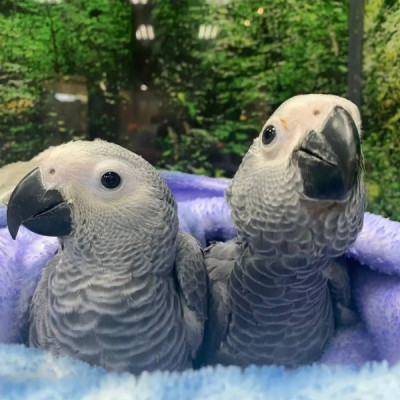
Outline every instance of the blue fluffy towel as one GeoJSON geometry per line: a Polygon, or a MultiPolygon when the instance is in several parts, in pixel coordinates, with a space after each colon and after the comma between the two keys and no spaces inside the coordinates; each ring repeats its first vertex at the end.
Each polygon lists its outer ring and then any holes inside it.
{"type": "Polygon", "coordinates": [[[236,367],[205,368],[199,371],[189,371],[171,374],[158,372],[150,374],[146,373],[137,378],[128,374],[106,373],[103,369],[89,366],[81,362],[63,358],[57,359],[44,352],[15,345],[0,345],[0,396],[1,400],[16,399],[58,399],[62,400],[75,399],[98,400],[192,400],[196,399],[219,400],[358,400],[376,399],[395,400],[400,399],[400,365],[389,368],[386,363],[366,365],[360,369],[352,367],[329,367],[317,365],[289,371],[276,367],[250,367],[243,370],[236,367]]]}
{"type": "MultiPolygon", "coordinates": [[[[45,264],[59,246],[57,240],[36,235],[22,228],[16,242],[10,238],[6,225],[6,209],[0,207],[0,343],[8,343],[0,346],[0,399],[17,398],[68,398],[143,399],[157,398],[168,399],[224,399],[358,399],[369,398],[400,399],[400,365],[389,367],[387,363],[361,366],[370,361],[387,360],[391,365],[400,360],[400,224],[369,213],[365,214],[364,227],[355,244],[347,253],[351,269],[354,297],[362,319],[358,325],[339,330],[327,347],[320,364],[291,371],[272,367],[239,369],[235,368],[211,368],[170,375],[163,373],[144,374],[137,379],[127,374],[115,375],[73,360],[53,358],[50,354],[13,344],[26,342],[29,302],[45,264]]],[[[223,196],[228,181],[171,172],[162,173],[177,198],[181,229],[192,233],[204,245],[213,240],[226,240],[236,235],[230,220],[230,212],[223,196]]]]}

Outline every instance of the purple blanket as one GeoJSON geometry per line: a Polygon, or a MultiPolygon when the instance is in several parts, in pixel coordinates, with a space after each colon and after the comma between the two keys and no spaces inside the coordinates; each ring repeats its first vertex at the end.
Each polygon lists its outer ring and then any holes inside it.
{"type": "MultiPolygon", "coordinates": [[[[400,360],[400,260],[400,224],[366,212],[364,223],[364,227],[355,244],[347,253],[351,268],[354,299],[361,317],[359,324],[349,328],[340,329],[330,342],[321,361],[328,364],[343,364],[360,365],[368,361],[387,359],[391,364],[400,360]]],[[[29,302],[46,261],[52,256],[58,247],[57,239],[41,237],[22,228],[17,241],[12,240],[6,227],[6,209],[0,207],[0,343],[17,343],[26,341],[29,302]]],[[[230,211],[224,199],[223,194],[228,182],[224,180],[196,176],[175,172],[161,172],[177,199],[181,230],[192,233],[204,246],[212,240],[228,240],[236,234],[230,220],[230,211]]]]}

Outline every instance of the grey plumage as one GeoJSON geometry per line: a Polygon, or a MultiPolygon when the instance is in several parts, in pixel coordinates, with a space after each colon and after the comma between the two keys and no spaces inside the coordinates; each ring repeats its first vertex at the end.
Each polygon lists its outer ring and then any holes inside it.
{"type": "Polygon", "coordinates": [[[346,257],[338,257],[340,258],[333,259],[327,269],[323,271],[324,274],[328,280],[328,285],[330,292],[335,323],[336,328],[354,325],[360,321],[360,317],[357,312],[354,306],[352,296],[350,278],[346,257]]]}
{"type": "MultiPolygon", "coordinates": [[[[334,153],[324,154],[328,145],[317,143],[316,149],[309,148],[305,154],[299,152],[306,140],[327,125],[334,126],[333,134],[343,120],[347,129],[360,132],[360,121],[358,111],[352,103],[334,96],[310,95],[292,98],[276,111],[265,126],[276,126],[277,134],[271,145],[262,143],[263,131],[250,148],[229,187],[226,196],[232,210],[233,221],[239,236],[231,242],[214,244],[205,251],[207,268],[210,281],[210,315],[206,330],[204,347],[206,362],[243,365],[256,364],[275,364],[293,367],[318,360],[334,329],[334,321],[328,271],[334,258],[340,256],[352,244],[361,228],[365,206],[365,190],[363,182],[362,156],[357,144],[349,143],[355,150],[351,154],[355,157],[354,170],[347,168],[343,181],[347,192],[338,185],[339,190],[323,187],[326,183],[320,176],[315,179],[309,172],[313,169],[301,169],[299,160],[302,155],[321,165],[321,171],[327,165],[327,180],[341,167],[339,146],[332,145],[339,153],[337,160],[334,153]],[[354,182],[348,177],[349,173],[355,173],[354,182]],[[315,198],[305,195],[305,187],[315,198]],[[333,199],[325,198],[327,192],[333,199]]],[[[337,302],[348,305],[347,282],[342,282],[335,282],[337,302]]],[[[317,138],[322,143],[325,138],[317,138]]],[[[360,139],[353,137],[349,141],[360,139]]]]}
{"type": "MultiPolygon", "coordinates": [[[[199,244],[187,234],[178,233],[178,219],[175,201],[165,182],[154,168],[140,157],[116,145],[100,141],[90,142],[74,142],[59,147],[40,164],[41,179],[46,190],[53,189],[60,191],[72,211],[72,234],[60,238],[61,248],[45,269],[33,299],[31,314],[30,345],[49,350],[55,354],[68,355],[111,370],[138,373],[145,370],[180,370],[191,365],[201,341],[207,312],[207,281],[203,255],[199,244]],[[99,184],[103,172],[112,170],[121,174],[123,185],[117,190],[107,190],[99,184]]],[[[11,197],[10,204],[15,200],[11,197]]]]}

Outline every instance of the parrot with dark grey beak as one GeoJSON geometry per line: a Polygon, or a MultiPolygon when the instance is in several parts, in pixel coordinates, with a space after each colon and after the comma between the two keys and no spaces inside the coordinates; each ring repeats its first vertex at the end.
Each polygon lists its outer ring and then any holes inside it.
{"type": "Polygon", "coordinates": [[[225,243],[215,243],[206,249],[206,263],[209,277],[210,307],[204,342],[203,356],[207,363],[234,364],[244,366],[251,364],[273,364],[291,367],[314,362],[320,358],[324,348],[334,331],[334,306],[343,302],[345,307],[349,305],[348,277],[345,270],[336,261],[353,243],[362,227],[366,201],[366,191],[363,181],[363,159],[360,142],[361,130],[360,114],[356,106],[348,100],[337,96],[312,94],[293,97],[281,105],[268,120],[244,158],[226,193],[226,197],[231,209],[233,222],[238,232],[237,238],[225,243]]]}
{"type": "Polygon", "coordinates": [[[44,270],[32,301],[29,341],[31,346],[49,350],[56,355],[66,355],[116,371],[139,373],[145,370],[179,370],[191,366],[202,340],[205,320],[207,316],[207,279],[203,253],[197,241],[188,234],[178,232],[178,220],[176,204],[171,192],[158,172],[141,157],[117,145],[98,140],[92,142],[81,141],[68,143],[55,148],[39,161],[39,167],[30,172],[15,188],[8,202],[7,221],[10,234],[15,239],[21,225],[38,234],[59,237],[60,249],[44,270]]]}

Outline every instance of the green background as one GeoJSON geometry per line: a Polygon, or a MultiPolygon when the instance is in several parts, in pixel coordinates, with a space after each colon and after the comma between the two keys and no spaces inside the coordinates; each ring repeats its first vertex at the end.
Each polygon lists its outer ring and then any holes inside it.
{"type": "MultiPolygon", "coordinates": [[[[160,110],[183,122],[180,135],[172,127],[169,134],[156,139],[163,156],[156,162],[159,167],[215,176],[231,176],[229,172],[209,158],[212,151],[221,157],[225,155],[236,165],[270,113],[285,99],[300,93],[330,93],[345,96],[347,90],[348,2],[320,0],[311,2],[295,0],[233,0],[223,7],[198,0],[157,0],[152,3],[152,20],[156,38],[144,52],[135,39],[135,8],[126,0],[67,0],[51,3],[34,0],[2,0],[0,5],[0,165],[29,158],[50,145],[75,138],[90,138],[97,136],[123,144],[124,133],[119,120],[118,109],[124,101],[121,92],[137,85],[142,80],[143,68],[138,67],[144,56],[153,93],[159,93],[160,110]],[[88,98],[87,131],[79,133],[68,128],[61,114],[46,107],[50,97],[55,97],[52,82],[68,82],[73,77],[81,77],[86,84],[88,98]],[[214,40],[199,40],[198,35],[199,24],[217,25],[220,30],[214,40]]],[[[365,0],[363,76],[363,147],[366,163],[366,179],[369,190],[369,210],[400,221],[400,1],[365,0]]]]}

